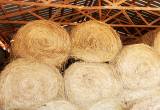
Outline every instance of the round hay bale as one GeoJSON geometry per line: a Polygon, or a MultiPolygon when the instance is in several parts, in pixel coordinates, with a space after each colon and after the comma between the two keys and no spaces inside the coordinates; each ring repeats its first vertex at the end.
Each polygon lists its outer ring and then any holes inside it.
{"type": "Polygon", "coordinates": [[[120,50],[122,46],[119,36],[114,29],[110,26],[106,24],[100,22],[94,21],[87,21],[87,22],[79,24],[79,25],[72,29],[71,33],[70,36],[71,34],[72,43],[71,56],[78,59],[81,59],[88,62],[106,62],[112,60],[119,51],[120,50]]]}
{"type": "Polygon", "coordinates": [[[89,110],[123,110],[121,104],[119,100],[111,99],[104,99],[98,102],[92,106],[91,107],[89,110]]]}
{"type": "Polygon", "coordinates": [[[137,102],[130,110],[160,110],[160,96],[153,96],[155,97],[146,98],[142,100],[137,102]]]}
{"type": "Polygon", "coordinates": [[[2,71],[0,79],[0,105],[2,108],[2,110],[23,109],[33,106],[34,107],[39,106],[45,103],[54,99],[58,99],[64,97],[64,85],[62,77],[56,68],[51,68],[47,65],[38,63],[34,60],[28,59],[18,59],[6,66],[6,68],[2,71]]]}
{"type": "Polygon", "coordinates": [[[54,101],[47,103],[40,107],[35,110],[79,110],[78,107],[77,107],[69,102],[65,100],[56,100],[58,101],[54,101]]]}
{"type": "Polygon", "coordinates": [[[106,98],[118,96],[119,92],[120,92],[121,86],[119,82],[116,78],[116,74],[114,70],[111,65],[98,63],[75,63],[69,67],[65,72],[65,77],[64,75],[65,81],[65,93],[66,95],[68,100],[82,108],[85,109],[89,108],[92,104],[98,101],[103,98],[106,98]]]}
{"type": "Polygon", "coordinates": [[[64,29],[58,25],[58,24],[51,21],[43,20],[35,20],[37,21],[30,22],[18,30],[17,34],[13,37],[14,42],[12,42],[12,53],[14,57],[30,57],[34,58],[39,61],[47,64],[53,67],[56,66],[60,67],[62,63],[64,63],[67,59],[70,52],[70,48],[71,44],[69,36],[65,29],[64,29]]]}
{"type": "Polygon", "coordinates": [[[132,90],[146,89],[153,88],[159,86],[160,80],[160,58],[158,54],[150,47],[148,45],[142,44],[135,44],[133,45],[125,46],[113,62],[117,71],[120,75],[123,83],[124,88],[132,90]]]}

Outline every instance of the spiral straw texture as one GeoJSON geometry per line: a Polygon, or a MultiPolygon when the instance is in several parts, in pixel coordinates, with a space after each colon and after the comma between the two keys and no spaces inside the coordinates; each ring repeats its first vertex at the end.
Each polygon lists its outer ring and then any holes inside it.
{"type": "Polygon", "coordinates": [[[40,107],[35,110],[79,110],[81,109],[77,109],[79,108],[69,102],[65,100],[57,100],[55,101],[54,101],[47,103],[40,107]]]}
{"type": "Polygon", "coordinates": [[[84,23],[82,23],[74,28],[72,30],[70,36],[71,34],[72,43],[71,56],[75,57],[73,58],[81,59],[88,62],[105,62],[109,61],[114,58],[117,53],[118,53],[122,46],[119,36],[113,28],[106,24],[100,22],[94,21],[91,20],[84,23]]]}
{"type": "Polygon", "coordinates": [[[120,91],[121,87],[120,83],[118,81],[115,76],[117,75],[111,65],[98,63],[75,63],[69,67],[65,72],[65,77],[64,75],[65,81],[65,92],[68,99],[68,100],[77,105],[83,109],[87,109],[94,103],[104,98],[114,97],[118,95],[120,91]]]}
{"type": "Polygon", "coordinates": [[[23,109],[30,107],[35,107],[43,104],[54,99],[58,99],[62,97],[64,97],[64,89],[62,77],[56,68],[51,68],[46,65],[38,63],[34,60],[28,59],[17,59],[11,63],[2,71],[0,79],[0,106],[2,110],[6,110],[23,109]]]}
{"type": "Polygon", "coordinates": [[[71,44],[69,36],[65,29],[64,29],[61,27],[56,23],[50,21],[44,20],[37,20],[27,24],[21,28],[19,30],[13,39],[14,41],[12,44],[12,52],[14,57],[31,57],[36,59],[53,67],[55,66],[60,67],[62,63],[66,61],[70,52],[70,48],[71,44]]]}
{"type": "Polygon", "coordinates": [[[123,48],[119,55],[117,56],[113,62],[114,65],[121,77],[121,79],[123,83],[124,88],[130,89],[131,90],[142,89],[146,89],[153,88],[159,86],[160,80],[160,58],[158,54],[150,47],[144,44],[133,44],[135,45],[130,45],[123,48]]]}

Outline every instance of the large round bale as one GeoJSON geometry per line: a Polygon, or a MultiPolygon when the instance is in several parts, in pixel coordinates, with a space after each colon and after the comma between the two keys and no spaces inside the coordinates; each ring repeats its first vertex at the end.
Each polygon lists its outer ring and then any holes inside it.
{"type": "Polygon", "coordinates": [[[106,62],[112,60],[122,47],[121,42],[119,36],[114,29],[110,26],[106,24],[96,21],[87,21],[87,22],[79,24],[79,25],[72,29],[71,34],[72,44],[71,55],[72,57],[83,60],[89,62],[106,62]]]}
{"type": "Polygon", "coordinates": [[[111,65],[98,63],[75,63],[69,67],[65,72],[65,77],[64,75],[65,81],[65,93],[67,97],[68,100],[77,105],[83,109],[87,109],[94,103],[102,99],[103,98],[111,98],[119,95],[119,94],[121,87],[121,86],[118,80],[118,77],[115,72],[111,65]]]}
{"type": "Polygon", "coordinates": [[[57,101],[52,101],[48,103],[47,103],[40,107],[34,110],[79,110],[78,107],[77,107],[73,104],[72,104],[69,102],[65,100],[55,100],[57,101]]]}
{"type": "Polygon", "coordinates": [[[146,98],[137,102],[130,110],[160,110],[160,96],[153,96],[155,97],[146,98]]]}
{"type": "Polygon", "coordinates": [[[14,57],[31,57],[36,59],[51,66],[61,66],[62,63],[66,61],[70,52],[70,48],[71,44],[69,36],[65,29],[64,29],[58,25],[58,24],[51,21],[43,20],[35,20],[37,21],[30,22],[18,30],[17,34],[15,35],[13,39],[14,41],[12,44],[12,52],[14,57]]]}
{"type": "Polygon", "coordinates": [[[133,44],[135,45],[131,45],[124,47],[117,57],[115,59],[113,62],[117,71],[120,75],[123,83],[124,88],[131,89],[129,90],[144,89],[150,89],[159,86],[160,82],[160,58],[158,54],[150,47],[148,45],[142,44],[133,44]]]}
{"type": "Polygon", "coordinates": [[[93,105],[91,107],[89,110],[123,110],[122,106],[119,100],[115,99],[117,100],[113,99],[104,99],[102,100],[101,100],[93,105]]]}
{"type": "Polygon", "coordinates": [[[0,108],[3,110],[25,109],[27,108],[39,106],[45,103],[54,99],[64,98],[64,85],[62,77],[56,68],[51,68],[47,65],[38,63],[34,60],[28,59],[18,59],[6,66],[6,67],[2,72],[0,78],[0,108]]]}

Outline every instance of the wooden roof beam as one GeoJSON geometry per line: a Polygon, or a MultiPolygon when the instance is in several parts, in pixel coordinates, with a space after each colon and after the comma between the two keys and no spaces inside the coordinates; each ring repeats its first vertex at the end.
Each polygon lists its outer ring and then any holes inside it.
{"type": "Polygon", "coordinates": [[[33,12],[29,11],[30,14],[36,17],[41,20],[46,20],[44,18],[37,14],[33,12]]]}
{"type": "Polygon", "coordinates": [[[149,25],[152,25],[157,22],[160,21],[160,16],[159,18],[149,23],[149,25]]]}
{"type": "Polygon", "coordinates": [[[118,16],[123,12],[121,11],[115,14],[116,15],[111,16],[103,21],[104,22],[106,22],[118,16]]]}
{"type": "Polygon", "coordinates": [[[135,11],[137,15],[141,18],[144,23],[148,25],[149,24],[145,18],[137,11],[135,11]]]}
{"type": "Polygon", "coordinates": [[[114,5],[113,4],[111,1],[107,0],[102,0],[104,1],[110,5],[114,5]]]}
{"type": "Polygon", "coordinates": [[[3,1],[1,0],[0,3],[3,4],[13,4],[25,6],[23,5],[37,6],[46,7],[50,7],[65,8],[76,9],[83,10],[81,9],[85,10],[89,10],[98,9],[96,10],[101,9],[111,9],[126,10],[149,10],[156,11],[160,11],[160,7],[157,8],[153,7],[142,7],[134,6],[136,7],[124,6],[91,6],[93,7],[85,6],[80,6],[68,4],[66,5],[67,4],[53,3],[47,3],[49,4],[43,3],[32,2],[18,1],[11,1],[3,0],[3,1]]]}
{"type": "MultiPolygon", "coordinates": [[[[99,19],[101,22],[102,18],[102,11],[103,10],[99,9],[99,19]]],[[[101,6],[102,6],[102,4],[101,0],[98,0],[98,5],[101,6]]]]}
{"type": "MultiPolygon", "coordinates": [[[[123,13],[125,16],[133,26],[134,24],[134,23],[131,19],[127,13],[127,11],[126,13],[124,9],[123,12],[123,13]]],[[[140,34],[138,35],[142,35],[142,34],[136,27],[135,30],[140,34]]]]}
{"type": "Polygon", "coordinates": [[[127,1],[125,0],[119,0],[119,1],[114,4],[116,5],[120,5],[125,2],[127,1]]]}

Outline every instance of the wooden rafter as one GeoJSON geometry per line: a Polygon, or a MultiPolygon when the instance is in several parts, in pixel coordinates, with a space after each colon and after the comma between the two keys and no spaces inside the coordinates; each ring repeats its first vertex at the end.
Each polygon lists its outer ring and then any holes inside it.
{"type": "MultiPolygon", "coordinates": [[[[53,21],[55,21],[61,24],[62,25],[76,25],[80,22],[76,23],[73,23],[78,21],[82,22],[91,19],[96,20],[100,20],[103,22],[108,23],[116,29],[120,27],[120,28],[124,30],[122,31],[128,34],[132,34],[133,33],[130,29],[131,27],[136,30],[139,35],[144,32],[142,29],[146,30],[150,28],[160,27],[159,23],[160,19],[160,7],[150,7],[153,6],[149,4],[152,2],[145,3],[146,5],[145,7],[141,7],[136,5],[137,4],[136,0],[128,1],[130,0],[95,0],[97,1],[91,0],[87,0],[83,1],[83,5],[75,0],[63,0],[59,1],[49,0],[35,0],[35,2],[28,1],[24,0],[0,0],[0,3],[3,7],[3,5],[8,4],[18,5],[20,7],[17,12],[9,13],[5,13],[5,15],[0,16],[0,24],[10,24],[9,28],[10,27],[15,24],[23,24],[21,25],[28,23],[29,18],[35,16],[33,17],[37,19],[45,19],[45,17],[43,18],[42,13],[44,15],[46,10],[51,9],[49,13],[49,19],[53,21]],[[16,20],[16,16],[21,17],[25,14],[29,14],[28,13],[30,14],[26,16],[26,18],[20,20],[20,21],[16,20]],[[153,16],[154,20],[152,21],[144,15],[148,15],[149,13],[153,16]],[[23,6],[32,6],[28,9],[24,10],[20,9],[23,6]],[[14,18],[15,16],[15,21],[10,21],[10,18],[14,18]],[[66,8],[72,9],[70,13],[66,9],[66,8]],[[39,10],[48,9],[43,11],[42,12],[41,14],[39,10]],[[133,18],[133,17],[136,13],[137,17],[138,18],[133,18]],[[52,12],[56,9],[56,11],[52,12]],[[98,17],[97,15],[99,15],[99,19],[98,17]],[[126,27],[130,27],[129,29],[126,27]],[[142,10],[144,11],[139,11],[142,10]],[[144,22],[139,22],[142,21],[144,22]]],[[[48,12],[46,16],[48,17],[48,12]]]]}
{"type": "Polygon", "coordinates": [[[111,1],[107,0],[102,0],[104,1],[110,5],[114,5],[113,4],[111,1]]]}
{"type": "Polygon", "coordinates": [[[149,10],[156,11],[160,11],[160,10],[159,6],[158,8],[152,7],[142,7],[134,6],[136,7],[124,6],[94,6],[90,7],[86,6],[80,6],[68,4],[67,5],[65,4],[51,3],[45,4],[47,3],[39,3],[33,2],[17,1],[10,1],[4,0],[6,1],[2,0],[4,1],[1,0],[0,3],[3,4],[9,4],[7,3],[18,5],[23,5],[21,6],[27,5],[34,6],[49,7],[63,8],[78,9],[89,10],[98,9],[96,10],[101,9],[111,9],[126,10],[149,10]]]}
{"type": "Polygon", "coordinates": [[[125,2],[127,1],[125,0],[119,0],[119,1],[114,4],[116,5],[120,5],[125,2]]]}
{"type": "MultiPolygon", "coordinates": [[[[129,21],[133,26],[134,24],[134,23],[130,17],[124,9],[123,12],[123,13],[125,16],[129,21]]],[[[134,29],[140,34],[138,35],[142,35],[140,31],[136,28],[134,29]]]]}
{"type": "Polygon", "coordinates": [[[106,22],[118,16],[123,12],[121,11],[115,14],[116,15],[111,16],[103,21],[104,22],[106,22]]]}
{"type": "Polygon", "coordinates": [[[149,24],[145,18],[137,11],[135,11],[139,17],[143,20],[144,23],[148,25],[149,24]]]}
{"type": "MultiPolygon", "coordinates": [[[[103,10],[99,9],[99,19],[101,22],[102,18],[102,11],[103,10]]],[[[98,0],[98,5],[101,6],[101,0],[98,0]]]]}
{"type": "Polygon", "coordinates": [[[30,14],[36,17],[41,20],[44,20],[44,18],[37,14],[33,12],[29,11],[30,14]]]}
{"type": "Polygon", "coordinates": [[[152,25],[157,22],[160,21],[160,16],[159,18],[149,23],[149,25],[152,25]]]}

